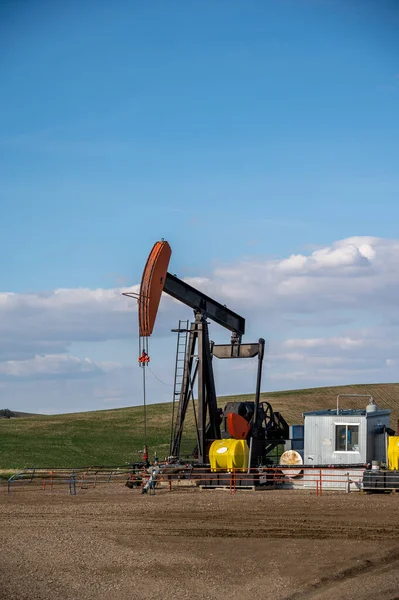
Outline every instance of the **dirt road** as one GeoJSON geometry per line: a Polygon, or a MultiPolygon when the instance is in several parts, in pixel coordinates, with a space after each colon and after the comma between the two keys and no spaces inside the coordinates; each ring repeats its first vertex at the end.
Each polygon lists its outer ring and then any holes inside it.
{"type": "Polygon", "coordinates": [[[1,551],[0,597],[19,600],[50,599],[145,599],[162,600],[186,598],[199,599],[219,599],[223,598],[288,600],[307,599],[399,599],[399,494],[373,495],[332,493],[317,497],[311,492],[288,491],[242,492],[232,495],[227,491],[160,490],[153,496],[142,496],[138,490],[130,490],[122,484],[110,484],[94,489],[82,490],[74,497],[64,491],[15,491],[8,496],[4,489],[0,489],[0,545],[1,551]]]}

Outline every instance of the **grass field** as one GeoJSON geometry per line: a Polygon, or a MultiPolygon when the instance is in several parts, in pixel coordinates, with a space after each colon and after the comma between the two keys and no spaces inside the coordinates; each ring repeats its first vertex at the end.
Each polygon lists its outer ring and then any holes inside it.
{"type": "MultiPolygon", "coordinates": [[[[144,446],[143,407],[133,407],[121,409],[49,416],[41,415],[0,420],[0,469],[14,469],[28,467],[62,467],[100,465],[111,466],[139,460],[139,451],[144,446]]],[[[303,422],[302,413],[312,410],[335,407],[338,393],[371,394],[381,407],[392,409],[391,426],[395,429],[399,416],[399,383],[389,384],[359,385],[309,389],[261,394],[263,399],[270,399],[274,410],[279,411],[291,425],[303,422]]],[[[147,438],[152,458],[155,449],[161,459],[168,454],[171,413],[171,403],[147,405],[147,438]]],[[[367,399],[357,398],[342,398],[341,405],[348,408],[362,407],[367,404],[367,399]]],[[[187,423],[186,445],[188,449],[194,442],[193,418],[190,414],[187,423]]],[[[222,407],[227,400],[251,399],[253,395],[223,397],[219,398],[219,403],[222,407]]]]}

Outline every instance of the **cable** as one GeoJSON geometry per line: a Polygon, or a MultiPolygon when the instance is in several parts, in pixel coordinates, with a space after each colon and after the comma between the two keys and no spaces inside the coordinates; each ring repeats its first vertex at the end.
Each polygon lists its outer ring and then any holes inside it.
{"type": "Polygon", "coordinates": [[[164,385],[168,386],[169,387],[174,387],[174,384],[170,384],[166,383],[163,381],[158,377],[153,372],[149,366],[148,364],[147,367],[151,373],[158,381],[164,385]]]}
{"type": "Polygon", "coordinates": [[[146,386],[145,369],[145,365],[144,363],[142,367],[143,375],[143,390],[144,410],[144,443],[146,447],[147,445],[147,422],[146,401],[146,386]]]}
{"type": "MultiPolygon", "coordinates": [[[[146,395],[146,366],[148,366],[148,363],[144,362],[140,364],[143,374],[143,409],[144,413],[143,418],[144,424],[143,422],[144,428],[144,444],[147,449],[147,418],[146,395]]],[[[141,356],[141,353],[145,351],[148,355],[148,338],[143,337],[139,336],[139,356],[141,356]]]]}

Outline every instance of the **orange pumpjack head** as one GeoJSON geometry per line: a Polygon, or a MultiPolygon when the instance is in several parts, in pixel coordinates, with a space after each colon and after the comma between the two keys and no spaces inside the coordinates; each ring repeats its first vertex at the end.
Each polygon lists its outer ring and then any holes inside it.
{"type": "Polygon", "coordinates": [[[161,296],[164,286],[171,254],[171,248],[167,241],[159,241],[154,244],[146,263],[142,277],[138,304],[139,326],[139,335],[143,337],[147,337],[151,335],[153,330],[161,296]]]}
{"type": "Polygon", "coordinates": [[[235,413],[229,413],[227,416],[227,426],[229,433],[233,439],[246,439],[250,431],[250,427],[247,421],[241,416],[235,413]]]}

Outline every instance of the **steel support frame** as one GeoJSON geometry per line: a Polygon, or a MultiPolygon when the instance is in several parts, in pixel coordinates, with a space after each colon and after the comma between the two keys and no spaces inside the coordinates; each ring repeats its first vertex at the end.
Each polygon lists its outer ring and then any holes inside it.
{"type": "Polygon", "coordinates": [[[184,423],[190,399],[194,400],[194,386],[197,379],[198,386],[198,403],[196,421],[198,456],[198,463],[203,464],[206,460],[207,450],[206,445],[208,437],[208,416],[210,428],[209,434],[211,439],[220,439],[220,425],[218,421],[217,400],[212,365],[211,344],[209,338],[207,319],[198,310],[195,314],[195,320],[191,325],[184,368],[182,388],[179,401],[179,405],[170,452],[172,456],[179,456],[184,423]],[[194,360],[195,356],[197,360],[194,367],[194,360]]]}
{"type": "MultiPolygon", "coordinates": [[[[199,365],[198,360],[193,368],[198,335],[197,322],[191,324],[185,359],[182,385],[179,400],[179,405],[173,432],[170,448],[170,456],[179,456],[184,423],[185,418],[190,398],[194,401],[194,387],[199,365]]],[[[198,423],[196,428],[198,433],[198,423]]]]}
{"type": "Polygon", "coordinates": [[[258,355],[258,368],[255,403],[255,418],[258,410],[263,359],[265,342],[262,338],[255,344],[242,344],[241,339],[245,332],[245,319],[225,306],[168,272],[166,276],[163,291],[174,298],[180,301],[194,310],[195,321],[191,324],[184,365],[183,378],[179,399],[179,405],[175,422],[172,426],[170,449],[170,456],[179,456],[184,423],[189,402],[192,400],[195,414],[194,387],[196,379],[198,384],[198,406],[196,419],[198,462],[204,464],[208,459],[207,442],[221,437],[220,426],[220,417],[218,411],[212,363],[213,356],[223,359],[230,358],[251,358],[258,355]],[[208,318],[231,331],[231,344],[215,345],[209,340],[208,325],[208,318]],[[198,359],[194,368],[194,361],[195,355],[198,359]]]}
{"type": "Polygon", "coordinates": [[[180,456],[180,450],[185,418],[190,399],[194,402],[194,388],[196,381],[198,385],[198,403],[196,419],[196,428],[198,455],[198,464],[204,464],[208,462],[208,453],[207,442],[221,438],[220,419],[218,412],[217,401],[212,362],[213,356],[220,358],[249,358],[258,356],[258,362],[255,401],[255,418],[259,407],[262,370],[265,341],[261,338],[256,344],[239,344],[237,349],[235,343],[223,345],[215,345],[209,340],[208,323],[205,316],[199,311],[195,311],[195,321],[191,323],[184,367],[183,380],[179,401],[179,406],[173,432],[170,448],[170,456],[180,456]]]}

